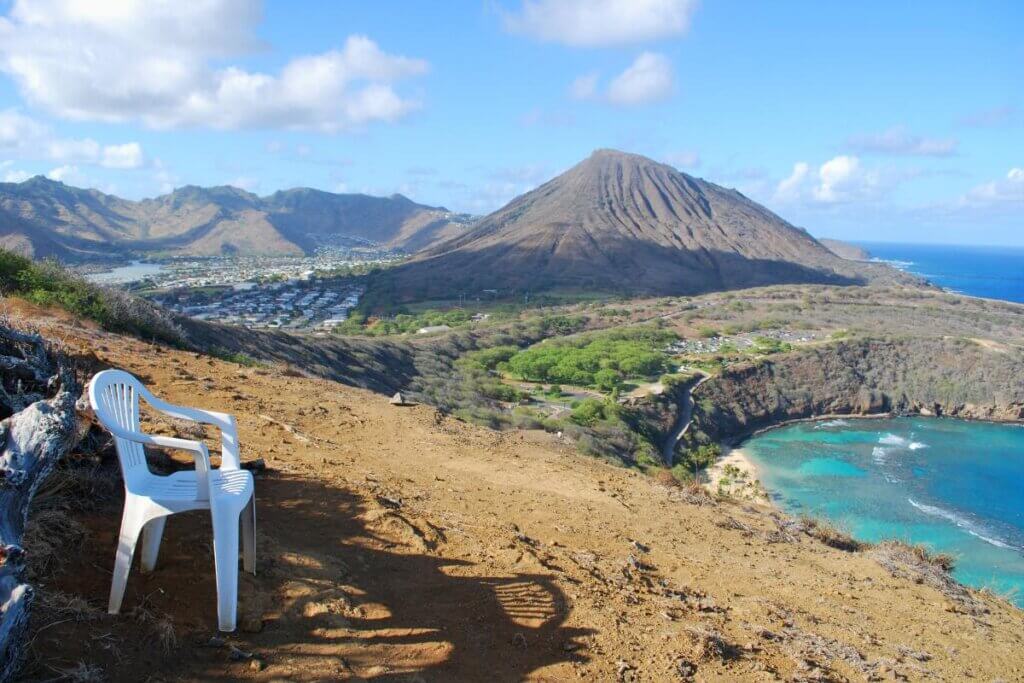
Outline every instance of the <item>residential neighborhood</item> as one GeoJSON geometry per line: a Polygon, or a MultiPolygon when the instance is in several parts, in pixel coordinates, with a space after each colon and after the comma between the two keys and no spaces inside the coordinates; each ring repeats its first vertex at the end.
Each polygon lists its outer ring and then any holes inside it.
{"type": "Polygon", "coordinates": [[[350,311],[358,302],[365,290],[363,286],[346,283],[339,279],[314,279],[304,280],[296,278],[270,284],[240,283],[230,287],[180,290],[154,297],[160,304],[177,312],[198,319],[245,326],[251,328],[281,328],[296,331],[328,331],[346,320],[350,311]]]}

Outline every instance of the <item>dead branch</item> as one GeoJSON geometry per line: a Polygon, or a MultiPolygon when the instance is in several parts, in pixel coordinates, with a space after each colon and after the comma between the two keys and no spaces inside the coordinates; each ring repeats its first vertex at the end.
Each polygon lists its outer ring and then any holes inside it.
{"type": "Polygon", "coordinates": [[[0,423],[0,681],[12,680],[24,653],[24,641],[34,589],[26,581],[25,568],[26,550],[21,545],[31,500],[37,489],[59,460],[77,443],[87,426],[77,413],[76,406],[81,393],[81,386],[71,364],[39,335],[16,330],[0,320],[0,406],[5,416],[0,423]]]}

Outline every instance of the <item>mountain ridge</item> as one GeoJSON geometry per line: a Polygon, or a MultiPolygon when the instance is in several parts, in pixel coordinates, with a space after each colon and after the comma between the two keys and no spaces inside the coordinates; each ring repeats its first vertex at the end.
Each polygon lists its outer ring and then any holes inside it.
{"type": "Polygon", "coordinates": [[[290,188],[263,197],[229,185],[209,187],[187,185],[161,196],[134,201],[92,189],[77,188],[38,175],[21,183],[0,183],[0,246],[34,257],[54,257],[67,261],[107,260],[113,257],[151,253],[175,255],[212,256],[224,254],[299,255],[311,252],[324,241],[340,236],[370,241],[386,248],[414,251],[436,240],[458,235],[469,220],[442,207],[423,205],[397,194],[387,197],[358,194],[337,194],[311,188],[290,188]]]}

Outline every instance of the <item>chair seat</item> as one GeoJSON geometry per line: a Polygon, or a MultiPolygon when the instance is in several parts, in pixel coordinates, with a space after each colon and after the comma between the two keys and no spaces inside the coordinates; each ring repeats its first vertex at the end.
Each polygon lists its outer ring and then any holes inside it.
{"type": "MultiPolygon", "coordinates": [[[[195,470],[189,470],[174,473],[167,476],[153,476],[148,478],[142,486],[131,492],[138,495],[151,498],[155,501],[179,502],[196,501],[197,486],[195,470]]],[[[254,488],[253,476],[246,470],[225,470],[215,469],[208,474],[211,487],[210,494],[221,500],[235,498],[242,507],[253,494],[254,488]]]]}

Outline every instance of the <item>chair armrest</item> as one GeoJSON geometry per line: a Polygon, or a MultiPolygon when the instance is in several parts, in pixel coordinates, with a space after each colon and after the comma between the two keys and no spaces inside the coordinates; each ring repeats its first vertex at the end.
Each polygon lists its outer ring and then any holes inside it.
{"type": "Polygon", "coordinates": [[[107,429],[117,437],[138,443],[159,447],[187,451],[195,455],[196,481],[197,486],[196,500],[205,501],[210,499],[209,474],[211,468],[208,450],[204,443],[192,440],[147,434],[124,429],[113,425],[106,425],[107,429]]]}
{"type": "Polygon", "coordinates": [[[149,394],[146,398],[148,403],[161,412],[172,417],[210,425],[218,428],[221,433],[221,469],[229,470],[240,469],[240,461],[239,444],[236,421],[233,415],[209,410],[174,405],[161,400],[149,394]]]}

